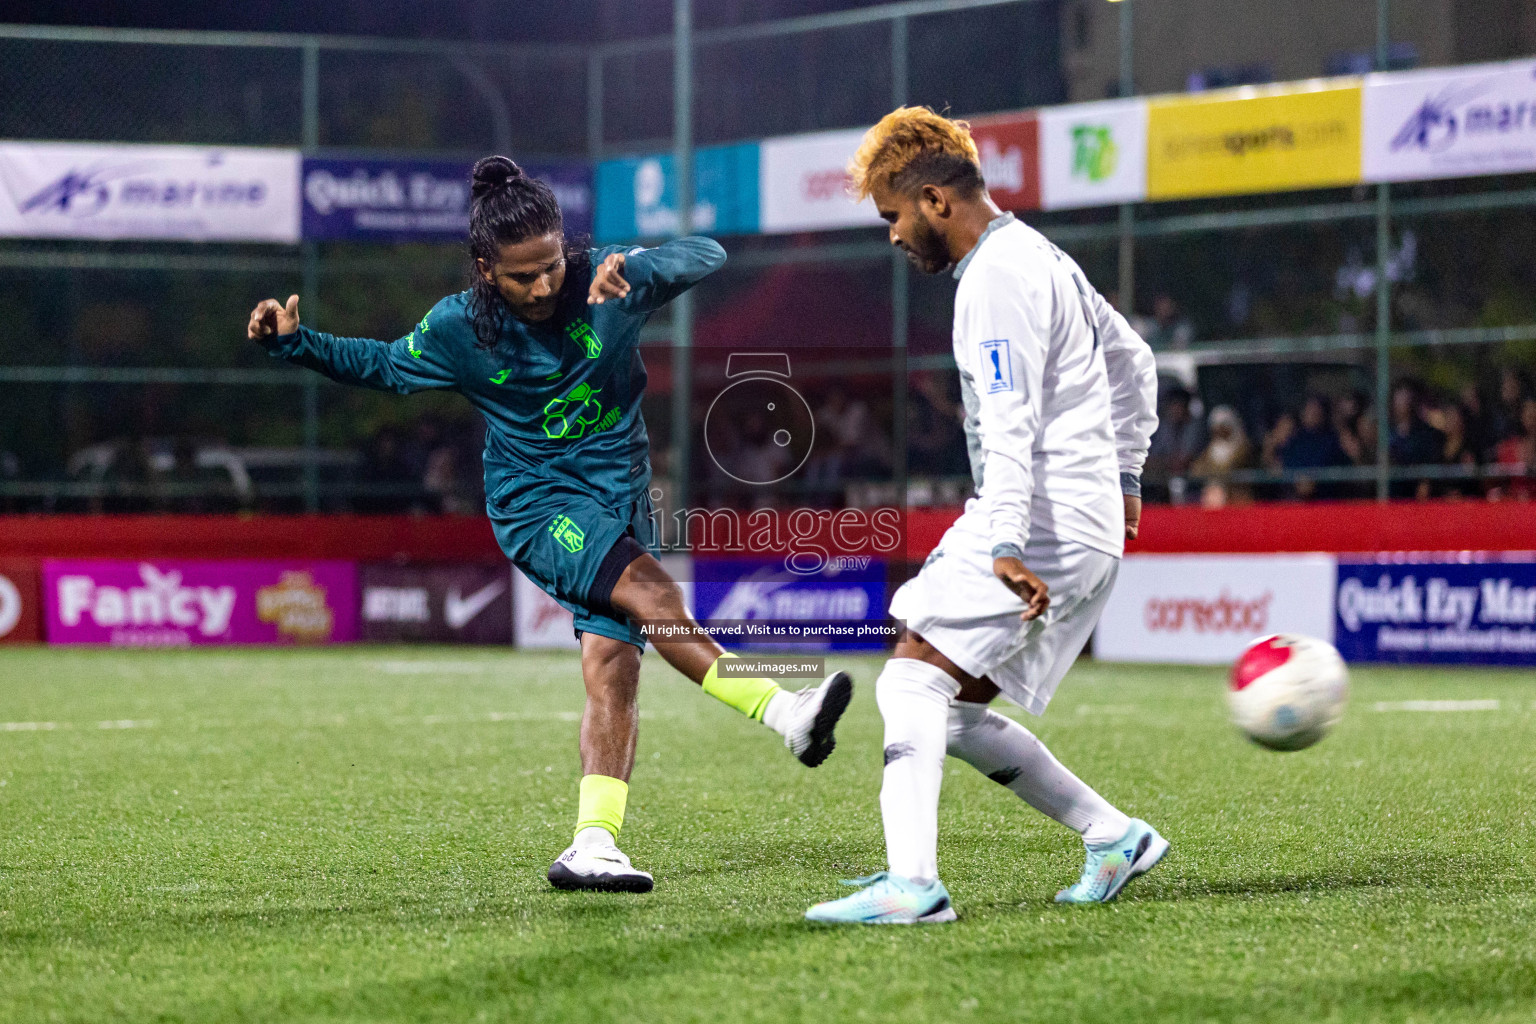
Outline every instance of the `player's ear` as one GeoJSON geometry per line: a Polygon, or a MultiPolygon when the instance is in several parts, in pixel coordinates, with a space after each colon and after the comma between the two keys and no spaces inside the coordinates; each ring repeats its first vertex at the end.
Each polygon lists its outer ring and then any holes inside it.
{"type": "Polygon", "coordinates": [[[482,258],[477,257],[475,261],[476,269],[487,283],[494,284],[493,268],[482,258]]]}
{"type": "Polygon", "coordinates": [[[921,187],[918,197],[919,205],[926,208],[934,215],[940,217],[946,217],[950,211],[949,197],[941,187],[933,184],[926,184],[921,187]]]}

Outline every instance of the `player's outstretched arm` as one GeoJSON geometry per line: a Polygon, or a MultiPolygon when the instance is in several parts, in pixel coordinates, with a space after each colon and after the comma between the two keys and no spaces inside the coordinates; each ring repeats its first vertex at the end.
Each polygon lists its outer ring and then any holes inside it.
{"type": "Polygon", "coordinates": [[[272,356],[319,372],[341,383],[400,393],[454,386],[457,382],[451,357],[453,344],[449,336],[455,328],[451,318],[435,318],[436,308],[408,335],[391,343],[372,339],[339,337],[304,327],[299,320],[299,295],[291,295],[285,305],[272,298],[261,301],[252,311],[248,325],[248,338],[264,346],[272,356]]]}
{"type": "Polygon", "coordinates": [[[608,256],[595,270],[589,302],[623,299],[629,306],[642,310],[653,310],[676,298],[725,264],[727,254],[717,241],[701,236],[690,236],[667,242],[653,248],[635,248],[608,256]]]}

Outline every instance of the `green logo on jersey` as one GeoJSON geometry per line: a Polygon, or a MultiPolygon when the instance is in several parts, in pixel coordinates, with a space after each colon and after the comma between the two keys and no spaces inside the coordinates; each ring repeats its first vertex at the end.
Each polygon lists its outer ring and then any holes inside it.
{"type": "Polygon", "coordinates": [[[580,552],[584,545],[584,532],[566,515],[560,514],[555,516],[549,527],[549,531],[553,534],[556,541],[573,554],[580,552]]]}
{"type": "Polygon", "coordinates": [[[431,329],[427,317],[424,317],[417,329],[413,329],[407,339],[407,348],[409,353],[413,358],[420,359],[423,354],[423,350],[417,346],[416,340],[418,329],[424,342],[426,333],[431,329]]]}
{"type": "Polygon", "coordinates": [[[602,343],[592,327],[583,320],[577,319],[567,326],[566,331],[569,337],[584,348],[587,358],[596,359],[602,350],[602,343]]]}
{"type": "Polygon", "coordinates": [[[1111,127],[1107,125],[1076,125],[1072,127],[1073,149],[1072,176],[1085,178],[1091,182],[1101,182],[1113,174],[1118,164],[1118,147],[1114,141],[1111,127]]]}
{"type": "Polygon", "coordinates": [[[507,380],[512,372],[509,368],[499,372],[488,379],[493,383],[500,385],[505,384],[507,380]]]}
{"type": "Polygon", "coordinates": [[[601,403],[595,397],[600,391],[585,383],[580,383],[563,396],[552,400],[544,407],[545,416],[541,427],[548,438],[574,440],[591,433],[596,433],[610,428],[623,416],[619,408],[612,408],[605,414],[601,403]]]}

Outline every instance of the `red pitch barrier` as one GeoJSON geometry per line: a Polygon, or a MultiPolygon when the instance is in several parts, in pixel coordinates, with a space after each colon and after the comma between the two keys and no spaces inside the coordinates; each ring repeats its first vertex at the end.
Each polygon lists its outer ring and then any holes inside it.
{"type": "MultiPolygon", "coordinates": [[[[0,516],[0,558],[177,558],[196,559],[329,558],[371,562],[500,563],[503,559],[484,517],[315,515],[301,516],[0,516]]],[[[1350,502],[1261,504],[1216,510],[1187,507],[1147,506],[1140,536],[1127,550],[1144,553],[1206,552],[1215,553],[1423,551],[1536,551],[1536,502],[1350,502]]],[[[911,509],[904,525],[908,560],[922,560],[961,511],[957,508],[911,509]]],[[[840,550],[830,535],[818,538],[829,551],[840,550]]]]}
{"type": "Polygon", "coordinates": [[[488,520],[482,516],[368,516],[340,515],[266,516],[38,516],[0,517],[0,556],[38,558],[211,559],[341,559],[365,562],[420,562],[501,563],[505,560],[496,543],[488,520]]]}
{"type": "MultiPolygon", "coordinates": [[[[1536,502],[1404,502],[1386,503],[1366,502],[1273,503],[1209,510],[1196,507],[1146,506],[1139,539],[1126,545],[1129,553],[1225,553],[1438,551],[1536,551],[1536,502]]],[[[911,511],[907,525],[907,545],[910,556],[919,559],[934,547],[959,510],[923,509],[911,511]]]]}

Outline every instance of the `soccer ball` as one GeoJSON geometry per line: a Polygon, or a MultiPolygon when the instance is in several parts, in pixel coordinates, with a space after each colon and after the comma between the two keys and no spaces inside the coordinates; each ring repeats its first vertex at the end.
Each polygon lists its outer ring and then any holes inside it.
{"type": "Polygon", "coordinates": [[[1307,748],[1322,738],[1340,718],[1348,698],[1348,672],[1338,651],[1325,641],[1298,635],[1279,634],[1260,638],[1249,645],[1232,667],[1228,697],[1233,723],[1254,742],[1274,750],[1291,751],[1307,748]]]}

